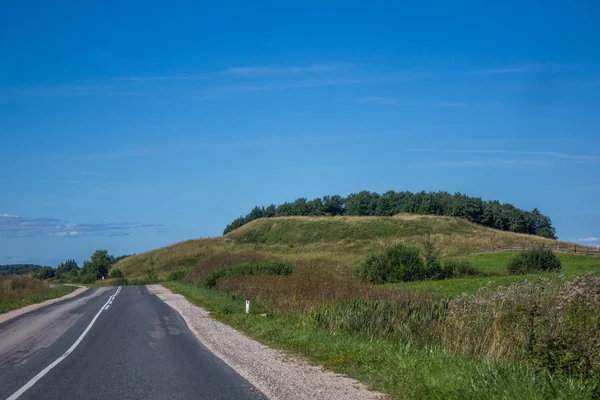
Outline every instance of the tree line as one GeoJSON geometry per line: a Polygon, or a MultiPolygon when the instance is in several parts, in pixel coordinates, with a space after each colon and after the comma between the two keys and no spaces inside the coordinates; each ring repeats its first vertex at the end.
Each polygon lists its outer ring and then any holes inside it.
{"type": "Polygon", "coordinates": [[[414,193],[406,191],[402,192],[389,191],[383,194],[367,191],[362,191],[345,197],[338,195],[326,196],[309,200],[301,198],[278,205],[272,204],[267,207],[256,206],[245,216],[237,218],[225,228],[224,235],[255,219],[283,216],[390,216],[401,213],[421,214],[460,217],[465,218],[474,223],[496,229],[519,233],[531,234],[553,239],[557,238],[555,229],[550,218],[544,215],[536,208],[531,211],[522,210],[511,204],[493,200],[487,201],[477,197],[471,197],[461,193],[451,194],[447,192],[424,192],[414,193]]]}
{"type": "Polygon", "coordinates": [[[111,277],[116,278],[122,278],[123,276],[120,270],[112,268],[116,263],[129,255],[116,257],[108,253],[108,250],[96,250],[86,262],[85,260],[81,268],[75,260],[69,259],[64,262],[59,264],[56,269],[49,267],[43,267],[37,272],[36,277],[40,279],[54,279],[59,282],[80,283],[92,283],[99,279],[111,277]]]}
{"type": "Polygon", "coordinates": [[[22,275],[30,273],[36,273],[40,271],[43,267],[41,265],[31,264],[10,264],[6,265],[0,265],[0,275],[22,275]]]}

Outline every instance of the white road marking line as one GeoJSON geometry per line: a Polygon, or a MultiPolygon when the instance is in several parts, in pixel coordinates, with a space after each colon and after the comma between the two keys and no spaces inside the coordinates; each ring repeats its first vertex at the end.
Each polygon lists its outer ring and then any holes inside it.
{"type": "MultiPolygon", "coordinates": [[[[109,299],[100,309],[87,327],[72,346],[60,357],[44,369],[17,391],[7,398],[7,400],[15,400],[18,398],[26,391],[30,388],[38,381],[43,377],[52,369],[67,357],[71,354],[80,343],[87,334],[105,308],[108,308],[109,299]]],[[[118,290],[120,290],[120,286],[118,290]]]]}
{"type": "Polygon", "coordinates": [[[106,310],[109,308],[110,304],[108,305],[103,309],[106,310]]]}

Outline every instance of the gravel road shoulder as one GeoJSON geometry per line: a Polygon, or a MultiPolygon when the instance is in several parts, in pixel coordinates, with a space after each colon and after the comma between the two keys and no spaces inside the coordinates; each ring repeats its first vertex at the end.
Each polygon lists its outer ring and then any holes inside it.
{"type": "Polygon", "coordinates": [[[1,314],[0,315],[0,323],[2,323],[16,317],[24,314],[38,309],[45,306],[74,297],[88,290],[88,288],[83,286],[79,286],[76,290],[61,297],[56,298],[44,301],[39,303],[33,304],[1,314]]]}
{"type": "Polygon", "coordinates": [[[250,338],[228,326],[211,318],[206,310],[191,303],[182,295],[174,294],[169,290],[159,285],[148,285],[149,290],[178,312],[201,343],[230,366],[239,374],[271,399],[366,399],[377,399],[386,398],[382,394],[370,391],[362,384],[355,380],[312,365],[303,360],[290,358],[286,353],[272,349],[250,338]]]}

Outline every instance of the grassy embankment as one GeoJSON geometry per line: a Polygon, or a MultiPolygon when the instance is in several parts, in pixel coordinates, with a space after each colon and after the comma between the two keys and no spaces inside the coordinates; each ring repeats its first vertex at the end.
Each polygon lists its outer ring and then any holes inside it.
{"type": "Polygon", "coordinates": [[[51,287],[48,283],[26,275],[9,275],[0,277],[0,313],[4,313],[16,309],[29,305],[38,303],[63,296],[77,289],[77,287],[71,286],[59,286],[51,287]]]}
{"type": "MultiPolygon", "coordinates": [[[[209,256],[222,253],[233,254],[245,254],[250,253],[296,263],[321,264],[342,273],[349,271],[364,259],[367,254],[378,251],[396,243],[420,246],[429,236],[444,257],[463,255],[481,249],[519,244],[557,245],[557,241],[535,236],[500,231],[476,225],[459,218],[412,215],[400,215],[392,217],[289,217],[256,220],[222,237],[207,239],[190,240],[127,258],[114,265],[129,279],[144,279],[151,259],[159,279],[166,279],[170,273],[180,270],[190,271],[209,256]]],[[[572,245],[561,241],[561,246],[572,245]]]]}
{"type": "MultiPolygon", "coordinates": [[[[588,338],[576,336],[578,332],[586,332],[588,325],[567,324],[570,330],[561,330],[554,322],[571,314],[564,314],[561,294],[583,283],[564,283],[552,274],[542,274],[554,279],[539,286],[522,285],[514,290],[500,293],[507,302],[519,307],[496,308],[497,296],[493,290],[458,304],[446,299],[465,291],[473,292],[491,280],[504,284],[542,275],[508,276],[504,274],[505,263],[513,254],[499,253],[468,256],[472,263],[489,276],[377,286],[358,283],[351,272],[368,254],[398,243],[420,246],[428,237],[434,242],[441,256],[452,257],[485,248],[515,244],[535,244],[556,245],[556,241],[488,229],[454,218],[423,216],[399,216],[387,218],[283,218],[255,221],[222,238],[189,241],[126,259],[117,265],[128,278],[142,278],[150,262],[162,280],[174,271],[190,271],[183,282],[169,282],[165,285],[211,311],[216,318],[270,345],[300,354],[319,364],[354,377],[397,398],[593,398],[600,393],[600,384],[595,373],[598,360],[592,356],[587,365],[579,366],[572,363],[571,353],[557,354],[571,362],[553,366],[552,375],[544,358],[554,353],[544,353],[556,332],[570,340],[564,343],[568,351],[579,351],[571,343],[589,344],[588,338]],[[215,291],[202,287],[205,277],[215,269],[243,263],[255,263],[273,259],[293,264],[295,269],[291,276],[264,275],[240,276],[220,279],[215,291]],[[244,296],[253,299],[253,315],[243,315],[244,296]],[[527,342],[531,336],[538,338],[531,350],[527,342]],[[259,317],[258,312],[269,312],[270,318],[259,317]],[[534,304],[524,302],[523,298],[540,300],[534,304]]],[[[600,258],[560,255],[565,276],[600,270],[600,258]]],[[[596,317],[587,310],[583,319],[593,324],[596,317]]]]}

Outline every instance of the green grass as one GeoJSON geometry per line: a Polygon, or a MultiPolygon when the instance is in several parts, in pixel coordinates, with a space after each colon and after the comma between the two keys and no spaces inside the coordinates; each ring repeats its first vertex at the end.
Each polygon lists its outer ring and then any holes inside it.
{"type": "Polygon", "coordinates": [[[27,306],[63,296],[77,289],[77,286],[61,286],[63,285],[50,288],[43,292],[23,297],[6,300],[0,300],[0,313],[4,313],[27,306]]]}
{"type": "Polygon", "coordinates": [[[377,390],[390,394],[393,399],[471,399],[494,398],[508,399],[591,398],[598,395],[598,382],[580,380],[557,375],[550,378],[547,373],[535,371],[525,367],[498,363],[476,362],[468,358],[449,354],[437,348],[421,349],[384,340],[370,340],[360,337],[341,334],[332,335],[310,326],[300,325],[291,320],[280,318],[265,318],[258,315],[259,310],[255,309],[251,315],[244,314],[244,302],[226,294],[180,282],[169,282],[164,285],[175,292],[182,294],[190,301],[211,311],[213,317],[268,345],[307,357],[311,361],[334,371],[351,376],[377,390]]]}
{"type": "MultiPolygon", "coordinates": [[[[434,295],[444,297],[455,297],[465,293],[473,293],[483,286],[507,286],[513,283],[525,280],[532,280],[542,276],[550,276],[559,274],[506,275],[506,265],[511,258],[519,253],[513,252],[497,252],[493,253],[471,255],[466,257],[474,266],[488,276],[480,277],[450,279],[437,281],[428,281],[410,282],[385,285],[381,287],[392,288],[402,288],[412,290],[420,290],[427,291],[434,295]]],[[[593,257],[568,254],[557,254],[562,264],[562,269],[560,273],[566,276],[581,275],[589,271],[600,274],[600,257],[593,257]]]]}
{"type": "Polygon", "coordinates": [[[463,255],[480,249],[518,244],[557,245],[557,241],[535,236],[512,233],[479,226],[460,218],[418,215],[399,215],[392,217],[287,217],[260,219],[249,223],[223,237],[206,239],[190,240],[145,253],[128,257],[118,262],[114,267],[121,270],[127,279],[144,279],[151,258],[159,278],[166,279],[173,271],[180,270],[190,271],[208,257],[218,254],[255,253],[266,259],[273,258],[290,263],[303,263],[321,260],[342,264],[347,272],[360,263],[369,253],[381,251],[394,244],[400,243],[420,247],[429,238],[433,241],[441,256],[447,257],[463,255]]]}

